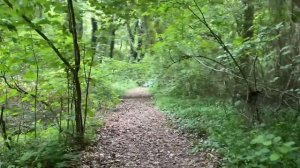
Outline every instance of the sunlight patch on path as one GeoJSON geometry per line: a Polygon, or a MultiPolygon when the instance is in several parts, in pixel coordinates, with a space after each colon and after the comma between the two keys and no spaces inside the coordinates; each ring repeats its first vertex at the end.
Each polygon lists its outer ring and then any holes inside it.
{"type": "Polygon", "coordinates": [[[125,93],[123,97],[124,98],[126,99],[131,98],[147,98],[151,97],[151,95],[148,88],[142,87],[137,87],[139,88],[134,88],[129,90],[126,92],[125,93]]]}

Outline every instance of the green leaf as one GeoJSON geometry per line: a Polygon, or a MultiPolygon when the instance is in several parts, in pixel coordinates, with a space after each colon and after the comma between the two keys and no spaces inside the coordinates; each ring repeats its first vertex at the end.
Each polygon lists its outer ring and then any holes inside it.
{"type": "Polygon", "coordinates": [[[251,144],[255,144],[262,143],[265,141],[265,137],[262,135],[257,136],[255,139],[254,138],[251,142],[251,144]]]}
{"type": "Polygon", "coordinates": [[[281,66],[280,69],[283,70],[289,69],[294,65],[290,64],[286,64],[288,65],[281,66]]]}
{"type": "Polygon", "coordinates": [[[265,136],[267,137],[265,138],[270,139],[272,139],[276,136],[272,134],[269,134],[265,136]]]}
{"type": "Polygon", "coordinates": [[[283,154],[285,154],[291,151],[293,149],[291,147],[283,146],[279,147],[278,146],[278,151],[283,154]]]}
{"type": "Polygon", "coordinates": [[[32,71],[27,71],[23,76],[24,79],[27,80],[31,81],[36,78],[36,73],[32,71]]]}
{"type": "Polygon", "coordinates": [[[290,147],[294,145],[296,143],[292,141],[291,141],[289,142],[284,143],[284,146],[290,147]]]}
{"type": "Polygon", "coordinates": [[[277,143],[280,142],[282,138],[280,137],[275,137],[273,141],[275,142],[273,143],[277,143]]]}
{"type": "Polygon", "coordinates": [[[256,152],[255,151],[255,155],[259,156],[264,155],[267,153],[271,152],[270,151],[269,149],[265,147],[266,148],[263,148],[259,150],[256,152]]]}
{"type": "Polygon", "coordinates": [[[263,145],[268,146],[272,145],[272,141],[270,140],[262,142],[263,145]]]}
{"type": "Polygon", "coordinates": [[[275,161],[279,160],[281,156],[279,154],[275,153],[273,153],[272,155],[271,153],[270,159],[271,161],[275,161]]]}
{"type": "Polygon", "coordinates": [[[275,77],[269,82],[272,83],[276,82],[279,78],[280,77],[275,77]]]}

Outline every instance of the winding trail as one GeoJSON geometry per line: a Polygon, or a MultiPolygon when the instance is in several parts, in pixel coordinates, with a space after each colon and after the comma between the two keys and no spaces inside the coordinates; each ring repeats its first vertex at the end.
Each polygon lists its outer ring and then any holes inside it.
{"type": "Polygon", "coordinates": [[[107,117],[105,127],[99,130],[96,144],[90,147],[83,152],[82,161],[82,168],[187,168],[198,167],[211,168],[215,167],[213,163],[214,157],[208,153],[199,153],[195,155],[190,153],[191,143],[187,138],[168,126],[168,121],[162,113],[155,109],[151,101],[150,94],[146,88],[135,88],[126,93],[121,104],[107,117]]]}

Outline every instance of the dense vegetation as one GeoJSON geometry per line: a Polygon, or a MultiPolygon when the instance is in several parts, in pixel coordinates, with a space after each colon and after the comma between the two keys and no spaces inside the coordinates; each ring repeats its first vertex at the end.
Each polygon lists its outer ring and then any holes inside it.
{"type": "Polygon", "coordinates": [[[195,145],[195,152],[202,150],[212,150],[221,156],[224,167],[300,167],[300,127],[299,123],[300,107],[300,3],[296,0],[271,0],[267,1],[251,0],[170,0],[166,1],[152,0],[91,0],[87,1],[75,0],[0,0],[0,97],[1,105],[0,126],[1,130],[0,167],[63,167],[72,166],[80,156],[76,153],[94,138],[94,130],[102,125],[101,118],[107,110],[119,103],[119,98],[127,88],[138,86],[151,86],[158,106],[177,121],[183,129],[199,136],[199,143],[195,145]]]}

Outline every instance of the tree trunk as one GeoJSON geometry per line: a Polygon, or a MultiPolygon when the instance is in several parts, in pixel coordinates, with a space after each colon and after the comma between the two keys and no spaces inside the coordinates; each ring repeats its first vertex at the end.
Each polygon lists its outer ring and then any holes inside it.
{"type": "MultiPolygon", "coordinates": [[[[254,32],[253,28],[254,14],[254,6],[252,0],[243,0],[243,4],[244,4],[246,8],[245,8],[243,16],[242,37],[244,40],[244,42],[246,42],[253,38],[254,32]]],[[[251,47],[250,49],[246,49],[243,51],[243,55],[240,61],[244,72],[249,75],[250,75],[250,66],[249,68],[250,62],[250,57],[251,47]]]]}
{"type": "MultiPolygon", "coordinates": [[[[258,100],[261,95],[261,94],[258,90],[257,92],[256,83],[256,76],[255,63],[257,59],[257,58],[250,56],[254,56],[255,51],[253,51],[253,47],[247,47],[242,50],[241,55],[242,53],[240,60],[239,60],[241,67],[242,72],[244,72],[246,78],[249,79],[251,78],[249,77],[253,77],[255,82],[253,86],[249,83],[249,84],[248,88],[245,88],[243,84],[241,86],[242,81],[240,79],[236,79],[236,84],[234,88],[234,92],[235,94],[233,99],[235,99],[235,96],[236,96],[240,95],[239,99],[244,99],[245,103],[245,112],[248,117],[249,118],[251,123],[261,122],[261,118],[257,107],[258,100]]],[[[242,0],[242,2],[245,7],[244,11],[243,12],[243,19],[242,26],[241,35],[244,41],[244,43],[248,43],[253,37],[254,36],[254,32],[253,27],[255,10],[253,2],[253,0],[242,0]]]]}
{"type": "Polygon", "coordinates": [[[72,0],[68,0],[68,10],[70,18],[72,36],[73,36],[74,57],[75,62],[75,66],[72,72],[73,76],[74,87],[75,97],[74,101],[75,109],[75,115],[76,133],[76,137],[78,142],[82,145],[84,138],[84,131],[82,117],[82,111],[81,107],[82,103],[81,86],[79,77],[80,63],[80,51],[78,43],[78,39],[76,25],[76,19],[75,17],[73,4],[72,0]]]}
{"type": "Polygon", "coordinates": [[[97,29],[98,31],[98,26],[97,22],[95,18],[91,18],[92,26],[92,36],[91,40],[93,49],[95,50],[97,40],[96,33],[97,29]]]}
{"type": "Polygon", "coordinates": [[[137,49],[138,55],[139,55],[137,60],[139,61],[144,57],[144,53],[142,48],[143,46],[143,36],[144,32],[143,28],[143,24],[141,20],[137,21],[137,26],[138,38],[137,49]]]}
{"type": "Polygon", "coordinates": [[[6,124],[4,120],[4,112],[5,108],[3,104],[1,108],[0,119],[0,125],[2,133],[2,135],[4,142],[5,145],[10,151],[11,147],[8,141],[8,138],[6,130],[6,124]]]}
{"type": "Polygon", "coordinates": [[[138,54],[134,46],[135,42],[135,38],[133,33],[131,29],[129,21],[126,22],[127,29],[129,36],[130,42],[129,40],[130,48],[130,52],[133,59],[136,60],[138,56],[138,54]]]}
{"type": "Polygon", "coordinates": [[[111,23],[109,31],[110,31],[110,35],[109,48],[109,57],[112,58],[113,58],[114,54],[115,42],[115,38],[116,28],[114,24],[115,23],[111,23]]]}
{"type": "MultiPolygon", "coordinates": [[[[92,25],[92,31],[91,46],[93,49],[92,55],[91,57],[91,61],[89,65],[89,68],[87,72],[85,70],[86,91],[85,89],[85,102],[84,117],[83,126],[85,130],[87,117],[88,109],[88,102],[89,92],[91,79],[92,67],[94,62],[95,54],[96,56],[96,51],[97,39],[96,34],[95,34],[98,28],[97,21],[93,18],[91,19],[92,25]]],[[[85,69],[85,64],[84,67],[85,69]]]]}

